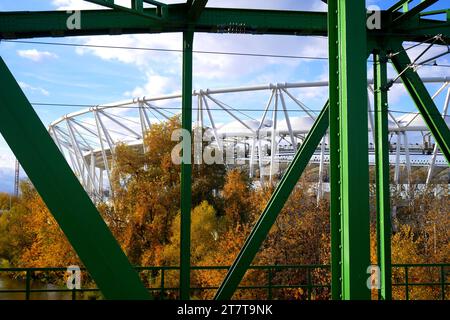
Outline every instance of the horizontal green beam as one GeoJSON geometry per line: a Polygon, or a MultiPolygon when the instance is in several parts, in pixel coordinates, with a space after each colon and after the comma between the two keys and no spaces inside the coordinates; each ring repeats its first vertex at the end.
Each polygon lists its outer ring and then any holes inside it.
{"type": "Polygon", "coordinates": [[[215,300],[227,300],[231,298],[252,262],[258,251],[261,245],[266,238],[270,230],[288,198],[298,181],[328,127],[329,115],[329,104],[327,102],[308,135],[296,154],[271,197],[267,205],[250,234],[238,256],[229,270],[225,278],[215,296],[215,300]]]}
{"type": "Polygon", "coordinates": [[[0,57],[0,132],[15,155],[74,249],[106,299],[150,299],[151,297],[92,202],[84,190],[32,107],[4,62],[0,57]]]}
{"type": "Polygon", "coordinates": [[[450,9],[442,9],[438,10],[435,10],[423,12],[420,13],[420,16],[427,16],[443,14],[446,16],[447,20],[448,21],[450,14],[450,9]]]}
{"type": "MultiPolygon", "coordinates": [[[[168,6],[168,17],[163,21],[157,21],[125,12],[113,10],[91,10],[81,11],[81,30],[68,30],[66,23],[69,16],[65,11],[17,12],[0,12],[0,38],[20,38],[43,37],[72,36],[83,36],[107,34],[125,34],[171,32],[182,32],[186,28],[188,19],[188,11],[185,4],[168,6]]],[[[297,34],[312,35],[326,35],[326,13],[320,12],[305,12],[266,10],[234,9],[204,8],[200,17],[196,22],[190,22],[195,28],[195,32],[226,32],[236,25],[245,25],[246,29],[241,31],[247,33],[261,33],[293,35],[297,34]]],[[[156,8],[150,8],[143,10],[151,14],[156,14],[156,8]]]]}
{"type": "MultiPolygon", "coordinates": [[[[188,22],[188,11],[185,4],[167,5],[167,12],[163,20],[159,21],[127,12],[112,10],[91,10],[81,11],[81,29],[68,30],[67,25],[67,19],[71,15],[63,11],[11,12],[0,12],[0,39],[14,39],[40,37],[82,36],[131,34],[144,33],[181,32],[190,24],[198,32],[218,33],[222,32],[254,34],[301,35],[305,36],[312,35],[327,36],[327,12],[321,12],[239,9],[204,8],[199,18],[194,22],[188,22]]],[[[409,21],[398,27],[393,25],[386,33],[382,30],[368,30],[369,36],[378,37],[388,34],[391,39],[396,38],[406,41],[424,41],[438,33],[443,35],[444,40],[450,43],[450,29],[447,22],[422,18],[409,21]]],[[[157,16],[159,8],[145,8],[144,13],[157,16]]],[[[388,12],[383,12],[384,16],[388,12]]]]}

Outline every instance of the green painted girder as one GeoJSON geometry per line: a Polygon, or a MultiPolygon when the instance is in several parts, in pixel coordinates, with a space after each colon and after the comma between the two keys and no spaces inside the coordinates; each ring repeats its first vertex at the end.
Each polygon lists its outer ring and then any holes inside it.
{"type": "MultiPolygon", "coordinates": [[[[181,162],[181,202],[180,206],[181,210],[180,229],[180,298],[187,301],[190,297],[190,275],[191,267],[190,263],[191,255],[191,215],[192,195],[191,190],[192,180],[191,139],[183,139],[182,143],[183,157],[189,159],[189,163],[181,162]]],[[[192,134],[192,84],[193,52],[192,54],[194,33],[191,28],[183,33],[183,53],[182,76],[182,128],[192,134]]]]}
{"type": "Polygon", "coordinates": [[[393,19],[392,23],[395,25],[396,24],[401,24],[405,22],[414,17],[418,17],[420,12],[424,10],[438,1],[439,0],[425,0],[420,3],[411,9],[410,9],[394,19],[393,19]]]}
{"type": "Polygon", "coordinates": [[[52,139],[20,88],[18,84],[2,59],[0,57],[0,79],[2,86],[0,93],[0,131],[6,141],[15,155],[74,249],[106,299],[150,299],[151,297],[110,231],[52,139]]]}
{"type": "Polygon", "coordinates": [[[188,16],[189,20],[194,21],[196,21],[200,16],[207,4],[208,0],[193,0],[189,7],[188,16]]]}
{"type": "Polygon", "coordinates": [[[244,245],[219,288],[215,296],[215,300],[226,300],[231,299],[234,293],[267,236],[292,191],[295,187],[310,159],[328,128],[329,114],[329,104],[327,102],[295,156],[276,188],[264,210],[245,242],[244,245]]]}
{"type": "MultiPolygon", "coordinates": [[[[63,11],[17,12],[0,12],[0,39],[14,39],[40,37],[53,37],[74,36],[111,35],[145,33],[181,32],[189,25],[194,28],[196,32],[232,32],[235,25],[242,25],[246,28],[239,28],[239,32],[250,34],[307,35],[327,36],[327,13],[320,12],[238,9],[204,8],[200,17],[194,22],[188,20],[188,11],[185,4],[167,5],[167,13],[161,21],[117,10],[89,10],[81,11],[82,26],[80,30],[68,30],[67,21],[69,14],[63,11]]],[[[399,26],[392,26],[387,30],[372,30],[368,32],[369,37],[379,37],[388,34],[390,38],[398,38],[404,41],[424,41],[437,34],[442,34],[445,41],[450,44],[450,29],[447,22],[421,18],[422,19],[413,19],[399,26]]],[[[144,13],[151,15],[158,16],[158,8],[145,8],[144,13]]],[[[386,16],[387,12],[382,12],[382,16],[386,16]]]]}
{"type": "Polygon", "coordinates": [[[341,0],[328,0],[330,21],[334,26],[330,25],[329,36],[337,46],[330,46],[330,77],[329,94],[334,103],[330,105],[330,112],[333,116],[330,134],[332,146],[332,170],[339,170],[339,177],[335,172],[332,178],[331,187],[332,199],[331,209],[339,212],[331,212],[332,217],[340,220],[340,259],[339,263],[341,270],[340,281],[341,299],[348,300],[362,299],[366,300],[370,299],[370,291],[366,284],[367,276],[367,269],[370,264],[370,242],[368,157],[367,66],[366,8],[364,0],[345,1],[341,0]],[[337,139],[339,143],[336,149],[337,139]]]}
{"type": "Polygon", "coordinates": [[[424,84],[417,73],[414,68],[410,68],[411,62],[410,58],[401,45],[396,46],[394,45],[391,49],[398,54],[390,57],[392,63],[398,73],[401,74],[401,78],[404,85],[414,102],[440,149],[446,158],[447,161],[450,165],[450,131],[424,84]],[[407,70],[403,72],[406,68],[407,70]]]}
{"type": "Polygon", "coordinates": [[[388,108],[388,102],[387,57],[385,51],[375,50],[374,55],[374,93],[375,133],[376,182],[377,234],[377,247],[378,265],[380,268],[380,299],[385,300],[392,300],[392,282],[391,259],[391,223],[390,200],[390,177],[389,154],[388,108]]]}
{"type": "MultiPolygon", "coordinates": [[[[339,55],[338,37],[337,32],[332,32],[328,34],[329,64],[329,101],[330,105],[329,128],[330,160],[329,166],[330,174],[330,231],[331,241],[330,245],[331,259],[331,298],[334,300],[340,300],[342,291],[341,280],[342,269],[341,262],[341,228],[340,203],[340,166],[339,145],[340,141],[339,136],[339,92],[338,88],[339,82],[339,74],[336,70],[338,69],[339,55]]],[[[338,23],[337,15],[333,14],[328,14],[328,30],[335,29],[338,23]]],[[[337,11],[337,3],[331,0],[328,4],[329,13],[337,11]]]]}
{"type": "Polygon", "coordinates": [[[389,12],[394,12],[399,10],[404,7],[405,4],[408,4],[413,1],[411,0],[400,0],[389,8],[386,10],[389,12]]]}
{"type": "Polygon", "coordinates": [[[446,17],[447,22],[449,22],[450,20],[450,9],[442,9],[440,10],[434,10],[425,12],[421,12],[420,15],[421,16],[428,16],[444,14],[446,17]]]}
{"type": "MultiPolygon", "coordinates": [[[[205,8],[197,21],[188,23],[188,12],[185,4],[176,4],[167,6],[168,13],[167,18],[162,21],[158,21],[125,12],[114,10],[89,10],[81,11],[82,23],[82,30],[68,30],[66,24],[69,14],[63,11],[19,12],[0,12],[0,39],[13,38],[50,37],[66,36],[114,34],[155,33],[166,32],[182,32],[189,23],[198,32],[210,32],[214,33],[221,32],[226,27],[233,23],[247,25],[246,33],[261,33],[293,35],[297,34],[306,35],[326,35],[326,13],[320,12],[304,12],[269,10],[235,9],[205,8]]],[[[143,9],[150,14],[156,15],[157,8],[143,9]]]]}

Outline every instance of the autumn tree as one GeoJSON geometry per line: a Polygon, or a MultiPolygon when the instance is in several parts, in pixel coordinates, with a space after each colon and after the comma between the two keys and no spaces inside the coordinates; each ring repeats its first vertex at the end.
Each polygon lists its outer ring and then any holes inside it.
{"type": "Polygon", "coordinates": [[[20,201],[7,212],[0,217],[0,255],[7,258],[12,265],[20,267],[46,267],[50,266],[59,267],[65,267],[71,264],[79,264],[79,260],[56,222],[48,210],[46,206],[30,182],[26,181],[22,181],[21,186],[21,196],[20,201]]]}
{"type": "MultiPolygon", "coordinates": [[[[144,150],[124,145],[117,145],[116,150],[112,180],[114,188],[113,208],[102,208],[106,212],[110,213],[104,216],[112,227],[114,233],[120,240],[132,263],[148,265],[156,265],[161,263],[163,247],[170,244],[172,225],[180,207],[180,165],[175,163],[172,158],[172,151],[179,142],[172,140],[172,133],[180,127],[180,117],[174,117],[160,124],[154,124],[147,133],[144,139],[144,150]]],[[[225,167],[219,164],[209,165],[201,164],[193,166],[192,205],[196,206],[205,200],[212,204],[218,203],[217,191],[221,189],[224,183],[225,167]]]]}

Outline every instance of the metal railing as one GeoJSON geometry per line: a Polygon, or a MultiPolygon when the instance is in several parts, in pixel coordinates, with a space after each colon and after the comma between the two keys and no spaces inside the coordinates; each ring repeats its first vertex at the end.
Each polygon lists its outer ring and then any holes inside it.
{"type": "MultiPolygon", "coordinates": [[[[238,291],[257,291],[256,298],[269,300],[280,298],[276,293],[277,290],[300,290],[301,294],[299,299],[310,300],[317,298],[324,299],[330,299],[330,265],[268,265],[266,266],[253,266],[249,267],[249,273],[259,280],[262,285],[253,285],[244,279],[243,284],[238,287],[238,291]],[[295,276],[296,283],[280,283],[279,278],[285,280],[287,271],[295,276]],[[318,280],[318,274],[323,278],[318,280]]],[[[0,268],[0,280],[4,277],[14,275],[23,286],[22,288],[2,288],[0,281],[0,300],[4,299],[4,295],[15,295],[12,299],[23,300],[30,300],[34,294],[61,294],[57,297],[43,297],[47,299],[66,299],[77,300],[80,294],[90,292],[100,292],[96,287],[90,287],[69,289],[62,286],[63,281],[67,275],[67,268],[0,268]],[[62,274],[60,285],[42,288],[36,288],[33,284],[49,284],[41,279],[50,275],[54,276],[58,273],[62,274]]],[[[400,288],[396,295],[404,294],[398,298],[408,300],[416,298],[412,295],[414,288],[421,287],[434,288],[434,293],[439,292],[439,299],[446,300],[450,297],[450,292],[447,288],[450,284],[447,280],[450,276],[450,264],[392,264],[393,278],[392,289],[400,288]],[[419,276],[428,280],[425,282],[416,281],[419,276]]],[[[172,285],[168,277],[172,273],[171,279],[177,278],[172,275],[179,272],[179,266],[140,266],[135,269],[140,273],[149,290],[159,299],[176,298],[179,290],[178,285],[172,285]]],[[[211,272],[215,271],[224,273],[230,268],[226,266],[192,266],[192,272],[211,272]]],[[[198,286],[191,287],[191,293],[211,291],[218,289],[218,286],[198,286]]],[[[85,268],[80,268],[82,272],[87,274],[85,268]]]]}
{"type": "Polygon", "coordinates": [[[392,264],[393,278],[398,278],[398,282],[394,281],[392,282],[393,289],[397,287],[403,287],[404,297],[405,300],[411,300],[411,292],[414,288],[427,287],[433,289],[439,288],[433,291],[438,292],[440,300],[448,300],[447,296],[450,296],[450,291],[445,288],[450,285],[449,278],[450,280],[450,264],[441,263],[441,264],[392,264]],[[415,282],[415,278],[427,278],[427,282],[415,282]],[[393,273],[397,270],[397,274],[393,273]]]}

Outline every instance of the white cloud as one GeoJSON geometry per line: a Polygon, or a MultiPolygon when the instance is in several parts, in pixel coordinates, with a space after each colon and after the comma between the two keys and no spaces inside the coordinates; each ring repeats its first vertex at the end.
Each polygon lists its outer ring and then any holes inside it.
{"type": "MultiPolygon", "coordinates": [[[[231,52],[281,55],[323,57],[327,57],[327,44],[326,39],[316,38],[303,38],[291,36],[272,36],[250,35],[235,35],[199,34],[194,41],[194,50],[200,51],[231,52]]],[[[227,78],[236,80],[244,76],[263,72],[268,67],[273,66],[279,68],[285,66],[291,70],[303,63],[307,63],[313,60],[291,59],[275,57],[257,57],[226,55],[218,55],[194,54],[194,63],[195,73],[197,77],[203,77],[209,79],[218,79],[227,78]]]]}
{"type": "Polygon", "coordinates": [[[173,80],[171,77],[167,77],[159,75],[149,73],[146,75],[147,81],[143,86],[139,86],[135,88],[130,92],[130,91],[124,93],[125,96],[134,98],[146,96],[153,97],[161,96],[162,95],[172,93],[177,90],[179,86],[175,85],[173,80]]]}
{"type": "Polygon", "coordinates": [[[83,38],[83,44],[99,46],[101,47],[81,48],[77,48],[77,53],[81,55],[91,54],[107,61],[117,61],[128,64],[133,64],[141,68],[154,66],[161,62],[166,62],[166,64],[173,64],[180,63],[181,54],[161,51],[120,49],[110,48],[102,48],[107,46],[137,48],[150,48],[174,50],[181,50],[181,43],[182,39],[180,34],[169,33],[171,34],[161,34],[147,35],[143,34],[114,36],[100,36],[83,38]]]}
{"type": "MultiPolygon", "coordinates": [[[[181,52],[166,52],[151,50],[131,50],[107,48],[109,46],[158,49],[181,50],[182,38],[180,33],[171,33],[169,34],[102,36],[83,38],[83,44],[100,46],[104,47],[85,47],[76,49],[79,55],[93,55],[103,60],[119,62],[137,67],[140,73],[146,74],[147,83],[137,88],[126,90],[125,95],[134,96],[139,92],[146,95],[154,96],[153,91],[162,94],[180,90],[181,52]],[[172,85],[166,91],[158,85],[154,87],[156,82],[172,85]],[[147,92],[143,89],[152,89],[147,92]],[[156,79],[157,74],[160,78],[156,79]]],[[[231,82],[237,86],[244,77],[253,76],[255,80],[269,68],[278,70],[276,79],[268,79],[268,81],[287,81],[281,73],[290,73],[301,64],[306,64],[314,60],[272,58],[268,57],[254,57],[234,55],[194,53],[194,75],[196,83],[207,83],[207,87],[215,87],[211,82],[227,83],[231,82]]],[[[281,36],[261,36],[217,34],[197,34],[194,41],[194,51],[234,52],[308,56],[327,56],[327,40],[314,37],[310,38],[281,36]]]]}
{"type": "MultiPolygon", "coordinates": [[[[105,9],[106,7],[88,2],[83,0],[52,0],[52,4],[56,7],[57,10],[88,10],[101,9],[105,9]]],[[[118,5],[130,8],[131,6],[131,0],[114,0],[115,4],[118,5]]],[[[173,1],[160,1],[167,3],[176,3],[181,1],[177,1],[171,0],[173,1]]]]}
{"type": "MultiPolygon", "coordinates": [[[[147,50],[131,50],[93,47],[89,48],[84,47],[76,50],[79,55],[92,55],[106,61],[119,62],[138,68],[139,72],[146,75],[146,83],[137,87],[124,89],[126,97],[141,94],[154,96],[153,92],[162,94],[180,90],[181,52],[166,52],[147,50]],[[161,84],[170,85],[168,89],[161,88],[161,84]]],[[[251,76],[255,80],[269,69],[283,70],[289,73],[302,63],[306,63],[312,60],[268,58],[225,55],[216,55],[195,53],[194,58],[194,86],[205,84],[209,87],[228,85],[240,85],[248,82],[251,76]]],[[[236,52],[310,56],[327,56],[327,39],[281,36],[210,34],[199,33],[195,35],[194,50],[201,51],[236,52]]],[[[90,45],[150,48],[180,50],[182,46],[182,35],[178,33],[166,34],[145,34],[113,36],[99,36],[83,38],[80,43],[90,45]]],[[[290,0],[278,1],[263,0],[258,2],[246,0],[234,1],[216,1],[208,1],[208,7],[251,7],[261,9],[279,9],[324,10],[324,4],[320,1],[299,2],[290,0]]],[[[52,2],[59,10],[92,9],[99,7],[80,0],[53,0],[52,2]]],[[[269,81],[284,81],[281,71],[277,71],[278,77],[269,81]]],[[[129,1],[125,1],[120,5],[129,5],[129,1]]],[[[181,1],[164,1],[169,4],[181,1]]]]}
{"type": "MultiPolygon", "coordinates": [[[[52,4],[58,9],[56,10],[85,10],[98,9],[105,8],[99,5],[93,4],[83,0],[52,0],[52,4]]],[[[116,1],[118,4],[127,0],[120,0],[118,0],[120,1],[116,1]]],[[[127,1],[129,5],[130,2],[131,1],[127,1]]]]}
{"type": "Polygon", "coordinates": [[[55,54],[47,51],[39,51],[35,49],[30,49],[26,50],[18,50],[17,52],[20,57],[28,59],[37,62],[41,61],[45,59],[53,59],[59,57],[55,54]]]}
{"type": "Polygon", "coordinates": [[[0,169],[13,170],[15,167],[15,158],[11,151],[9,149],[1,148],[0,151],[1,151],[0,156],[0,169]]]}
{"type": "Polygon", "coordinates": [[[39,87],[35,87],[28,84],[24,82],[20,81],[19,82],[18,81],[19,85],[23,90],[28,90],[37,92],[45,96],[49,96],[51,94],[46,90],[44,89],[39,87]]]}

